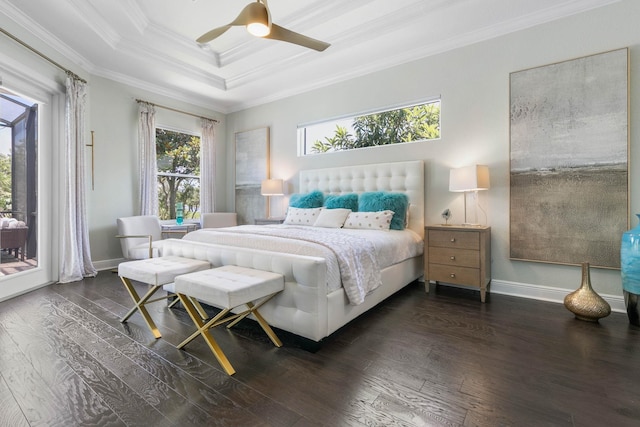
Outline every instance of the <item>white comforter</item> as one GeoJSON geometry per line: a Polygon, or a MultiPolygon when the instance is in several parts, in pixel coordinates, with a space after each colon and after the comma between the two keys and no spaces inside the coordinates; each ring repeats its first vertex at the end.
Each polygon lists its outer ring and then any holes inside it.
{"type": "Polygon", "coordinates": [[[381,284],[380,273],[381,269],[421,254],[423,247],[422,239],[415,233],[409,230],[398,231],[354,230],[298,226],[274,225],[262,226],[245,225],[236,227],[212,229],[204,229],[189,233],[182,239],[187,240],[245,247],[326,258],[327,268],[327,284],[330,292],[337,289],[342,285],[351,304],[357,305],[363,302],[366,295],[381,284]]]}

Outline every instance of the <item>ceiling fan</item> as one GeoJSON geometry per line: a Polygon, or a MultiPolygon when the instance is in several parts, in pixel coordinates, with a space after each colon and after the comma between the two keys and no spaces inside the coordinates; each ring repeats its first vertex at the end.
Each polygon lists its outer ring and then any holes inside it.
{"type": "Polygon", "coordinates": [[[224,33],[233,26],[246,26],[248,32],[254,36],[283,41],[295,44],[319,51],[324,51],[331,44],[308,37],[272,23],[271,16],[266,0],[257,0],[255,2],[248,4],[232,22],[228,24],[214,29],[199,37],[196,41],[199,43],[208,43],[224,33]]]}

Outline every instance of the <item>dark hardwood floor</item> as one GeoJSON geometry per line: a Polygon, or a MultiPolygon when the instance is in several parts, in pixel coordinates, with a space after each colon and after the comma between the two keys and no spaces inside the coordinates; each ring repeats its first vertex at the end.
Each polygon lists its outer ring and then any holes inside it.
{"type": "Polygon", "coordinates": [[[98,277],[75,283],[49,286],[0,304],[0,426],[296,426],[640,426],[640,329],[629,325],[625,314],[615,313],[596,324],[576,320],[562,305],[488,294],[487,304],[480,304],[478,293],[440,286],[427,296],[416,282],[331,336],[316,353],[304,350],[303,342],[279,330],[284,347],[276,349],[253,321],[243,321],[231,331],[219,327],[213,332],[238,373],[232,377],[225,375],[200,337],[182,351],[174,347],[194,329],[183,309],[167,309],[165,302],[154,303],[150,309],[164,337],[155,341],[138,313],[124,326],[118,320],[132,304],[116,274],[101,272],[98,277]]]}

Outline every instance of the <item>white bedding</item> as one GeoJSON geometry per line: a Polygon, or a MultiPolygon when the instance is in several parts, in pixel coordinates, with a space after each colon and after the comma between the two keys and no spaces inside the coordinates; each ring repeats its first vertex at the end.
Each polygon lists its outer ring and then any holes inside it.
{"type": "Polygon", "coordinates": [[[327,284],[329,293],[343,286],[351,304],[356,305],[364,302],[364,297],[381,283],[380,270],[423,253],[423,242],[421,237],[411,230],[392,230],[388,231],[341,229],[333,229],[314,227],[282,225],[270,225],[264,226],[244,225],[236,227],[198,230],[187,234],[183,240],[220,244],[320,257],[326,259],[327,269],[327,284]]]}

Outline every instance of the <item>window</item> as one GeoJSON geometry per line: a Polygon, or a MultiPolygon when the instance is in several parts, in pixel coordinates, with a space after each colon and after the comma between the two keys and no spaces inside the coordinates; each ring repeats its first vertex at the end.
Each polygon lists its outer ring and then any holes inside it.
{"type": "Polygon", "coordinates": [[[160,128],[156,128],[156,146],[158,185],[159,211],[160,219],[164,220],[176,218],[176,203],[183,203],[184,219],[196,219],[200,217],[200,136],[160,128]]]}
{"type": "Polygon", "coordinates": [[[357,116],[346,117],[299,127],[298,136],[301,154],[305,155],[341,151],[374,146],[413,142],[440,138],[440,99],[357,116]]]}
{"type": "Polygon", "coordinates": [[[16,95],[0,87],[0,276],[35,268],[38,264],[37,259],[37,184],[38,104],[33,101],[16,95]]]}

